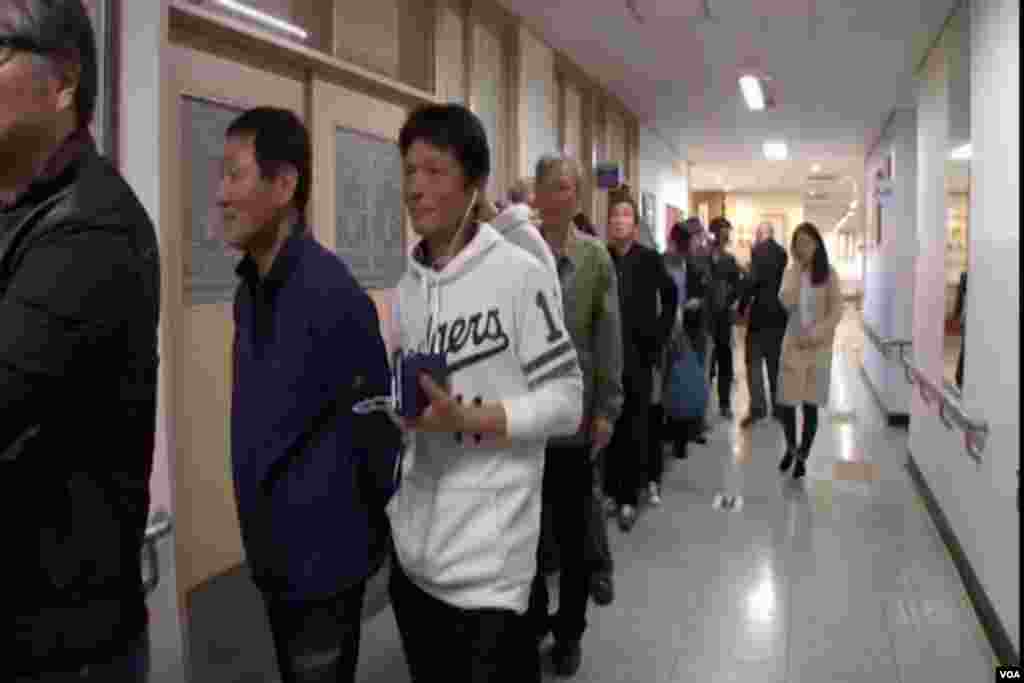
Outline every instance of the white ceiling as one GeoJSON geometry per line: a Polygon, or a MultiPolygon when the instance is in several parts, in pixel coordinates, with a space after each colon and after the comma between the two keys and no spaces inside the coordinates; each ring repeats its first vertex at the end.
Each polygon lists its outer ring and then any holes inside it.
{"type": "Polygon", "coordinates": [[[759,0],[631,0],[644,23],[638,23],[625,0],[499,0],[518,15],[550,45],[566,53],[639,115],[641,124],[655,129],[676,148],[675,153],[694,164],[690,187],[698,189],[722,188],[707,182],[708,176],[727,175],[734,190],[803,189],[812,162],[821,163],[823,172],[863,174],[863,158],[892,108],[914,106],[914,72],[956,0],[759,0]],[[775,109],[764,112],[749,112],[740,94],[737,80],[741,72],[750,69],[770,76],[775,109]],[[790,162],[763,162],[762,143],[767,139],[785,139],[790,149],[790,162]],[[704,19],[704,4],[709,5],[712,19],[704,19]]]}

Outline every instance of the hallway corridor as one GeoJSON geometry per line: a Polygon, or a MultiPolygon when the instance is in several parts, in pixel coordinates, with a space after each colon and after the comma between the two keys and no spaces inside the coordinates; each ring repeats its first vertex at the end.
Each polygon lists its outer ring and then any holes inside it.
{"type": "MultiPolygon", "coordinates": [[[[968,683],[990,680],[996,663],[951,560],[905,470],[907,431],[888,428],[858,369],[864,341],[859,312],[850,303],[837,332],[831,404],[823,414],[805,479],[797,484],[776,469],[784,445],[780,428],[765,420],[747,432],[714,416],[707,446],[692,445],[687,461],[668,459],[660,508],[643,507],[634,531],[625,535],[609,522],[610,540],[616,563],[616,598],[612,606],[589,608],[589,627],[583,641],[583,663],[575,681],[618,683],[698,682],[703,683],[968,683]],[[738,497],[732,508],[720,505],[721,495],[738,497]]],[[[192,596],[190,642],[194,680],[224,683],[276,683],[270,639],[259,596],[243,568],[215,579],[192,596]]],[[[407,683],[408,678],[393,613],[386,603],[386,570],[371,581],[367,598],[358,680],[364,683],[407,683]]],[[[742,348],[743,330],[738,330],[734,410],[741,419],[748,403],[742,348]]]]}
{"type": "MultiPolygon", "coordinates": [[[[857,312],[850,306],[840,328],[833,371],[832,405],[824,412],[805,480],[797,484],[776,469],[784,445],[779,427],[764,420],[747,433],[714,417],[714,431],[707,446],[692,446],[689,460],[668,462],[661,508],[645,508],[631,534],[621,534],[613,523],[608,527],[616,563],[616,599],[608,608],[590,607],[578,681],[655,683],[680,681],[762,683],[928,683],[990,681],[995,662],[953,565],[905,471],[907,432],[888,428],[850,356],[856,357],[864,342],[857,312]],[[723,493],[740,497],[733,509],[716,508],[716,497],[723,493]]],[[[359,681],[402,683],[408,680],[392,611],[386,607],[364,625],[359,681]]],[[[748,404],[741,351],[737,352],[736,414],[741,418],[748,404]]]]}

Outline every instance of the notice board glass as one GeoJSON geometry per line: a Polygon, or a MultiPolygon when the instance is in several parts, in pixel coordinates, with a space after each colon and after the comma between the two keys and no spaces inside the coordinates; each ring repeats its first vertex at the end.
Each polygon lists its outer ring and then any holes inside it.
{"type": "Polygon", "coordinates": [[[187,227],[184,254],[185,282],[185,299],[188,305],[214,304],[232,300],[238,280],[235,270],[241,255],[227,246],[220,237],[220,214],[216,201],[225,136],[228,126],[243,111],[227,105],[185,95],[182,99],[182,115],[184,138],[182,166],[185,208],[187,227]]]}
{"type": "Polygon", "coordinates": [[[336,180],[336,251],[362,286],[368,289],[389,289],[395,287],[404,271],[402,181],[402,162],[397,145],[393,142],[348,129],[338,128],[336,132],[336,180]]]}

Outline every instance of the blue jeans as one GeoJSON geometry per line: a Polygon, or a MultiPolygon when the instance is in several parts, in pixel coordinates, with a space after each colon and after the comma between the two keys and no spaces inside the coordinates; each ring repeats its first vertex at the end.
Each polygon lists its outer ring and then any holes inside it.
{"type": "Polygon", "coordinates": [[[107,660],[89,664],[74,672],[64,672],[42,673],[14,678],[13,683],[144,683],[148,680],[150,661],[148,632],[142,638],[126,647],[124,653],[107,660]]]}

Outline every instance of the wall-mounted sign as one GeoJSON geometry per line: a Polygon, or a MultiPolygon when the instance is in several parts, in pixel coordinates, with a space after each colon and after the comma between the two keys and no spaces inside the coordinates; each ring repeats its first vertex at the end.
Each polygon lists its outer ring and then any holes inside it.
{"type": "Polygon", "coordinates": [[[618,187],[622,181],[622,168],[620,162],[601,162],[596,165],[595,171],[597,187],[601,189],[610,189],[618,187]]]}

